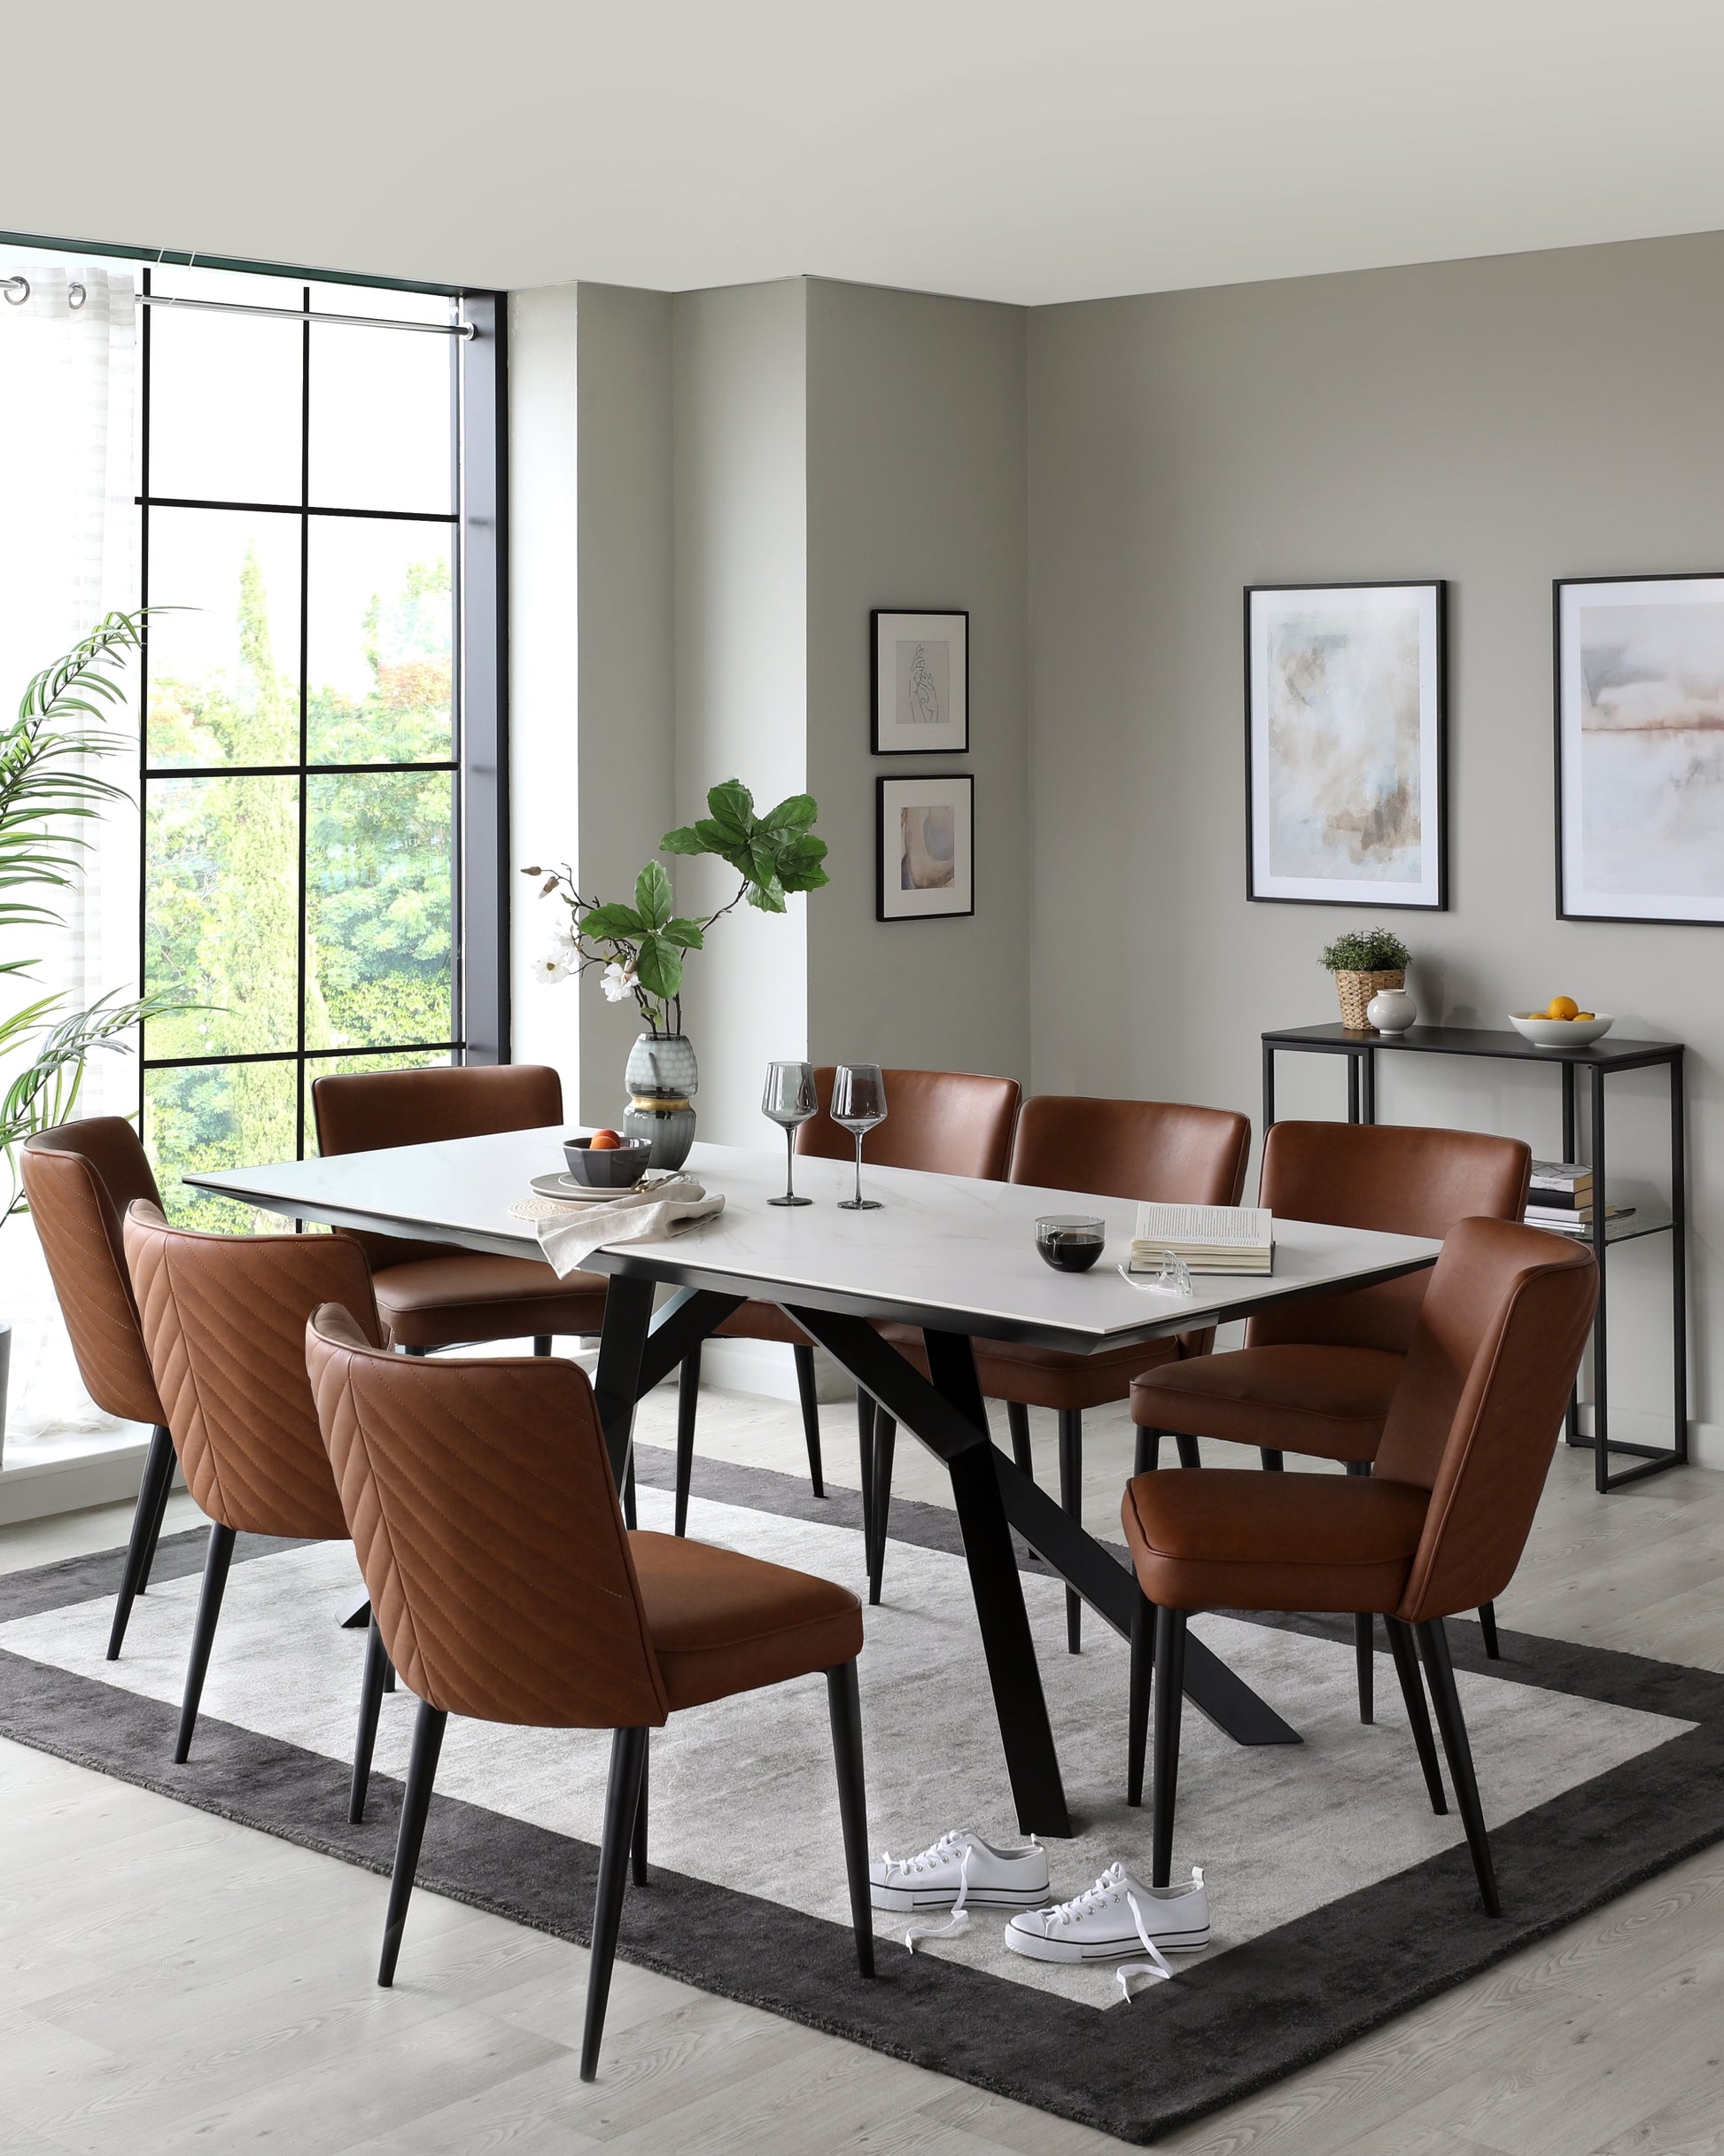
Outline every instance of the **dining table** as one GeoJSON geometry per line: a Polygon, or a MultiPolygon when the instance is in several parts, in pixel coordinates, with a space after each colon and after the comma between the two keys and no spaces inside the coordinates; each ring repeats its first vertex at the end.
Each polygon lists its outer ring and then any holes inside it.
{"type": "MultiPolygon", "coordinates": [[[[1137,1218],[1134,1203],[1077,1193],[865,1164],[863,1179],[878,1210],[842,1210],[855,1173],[848,1162],[799,1156],[794,1168],[807,1208],[773,1207],[786,1173],[782,1151],[698,1142],[684,1171],[726,1201],[722,1212],[667,1239],[601,1245],[580,1265],[609,1278],[593,1390],[617,1487],[629,1468],[636,1405],[746,1300],[777,1304],[886,1413],[937,1458],[948,1473],[1009,1784],[1022,1831],[1050,1838],[1074,1832],[1024,1596],[1017,1535],[1107,1623],[1129,1638],[1139,1591],[1122,1550],[1092,1536],[993,1442],[971,1343],[980,1337],[1090,1356],[1225,1323],[1301,1296],[1376,1284],[1431,1266],[1440,1245],[1425,1238],[1277,1218],[1270,1273],[1197,1275],[1188,1294],[1145,1284],[1123,1271],[1137,1218]],[[1106,1222],[1103,1259],[1086,1273],[1056,1272],[1037,1253],[1035,1221],[1080,1208],[1106,1222]],[[880,1332],[881,1320],[919,1327],[926,1346],[926,1374],[880,1332]]],[[[383,1233],[509,1257],[540,1255],[532,1223],[510,1214],[538,1178],[562,1170],[568,1128],[549,1127],[186,1175],[188,1185],[291,1221],[383,1233]]],[[[1218,1655],[1192,1636],[1184,1668],[1185,1694],[1214,1723],[1241,1744],[1298,1743],[1298,1733],[1218,1655]]]]}

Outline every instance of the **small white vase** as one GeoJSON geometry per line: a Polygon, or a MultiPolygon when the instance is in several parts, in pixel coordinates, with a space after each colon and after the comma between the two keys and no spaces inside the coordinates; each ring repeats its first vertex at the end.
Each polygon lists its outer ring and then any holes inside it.
{"type": "Polygon", "coordinates": [[[1379,991],[1368,1004],[1366,1013],[1368,1022],[1378,1033],[1399,1034],[1411,1027],[1417,1016],[1417,1007],[1410,994],[1403,988],[1391,988],[1379,991]]]}

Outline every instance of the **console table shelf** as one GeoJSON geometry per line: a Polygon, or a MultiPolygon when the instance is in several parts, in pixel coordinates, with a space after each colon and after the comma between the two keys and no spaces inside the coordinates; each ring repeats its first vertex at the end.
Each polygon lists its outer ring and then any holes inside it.
{"type": "Polygon", "coordinates": [[[1686,1263],[1687,1221],[1683,1074],[1684,1043],[1604,1038],[1589,1047],[1540,1048],[1513,1031],[1418,1024],[1398,1035],[1355,1031],[1332,1024],[1265,1031],[1262,1037],[1264,1130],[1274,1125],[1276,1057],[1285,1052],[1340,1055],[1347,1059],[1348,1122],[1376,1123],[1376,1055],[1381,1052],[1472,1056],[1556,1066],[1560,1073],[1564,1160],[1578,1158],[1580,1078],[1586,1074],[1590,1107],[1591,1161],[1597,1198],[1635,1204],[1633,1215],[1607,1222],[1600,1213],[1587,1241],[1600,1267],[1599,1297],[1592,1339],[1592,1436],[1584,1437],[1579,1428],[1578,1397],[1571,1397],[1566,1428],[1568,1443],[1594,1449],[1596,1487],[1603,1492],[1664,1471],[1688,1460],[1686,1263]],[[1607,1256],[1619,1243],[1662,1234],[1670,1235],[1674,1444],[1665,1448],[1610,1440],[1608,1431],[1607,1256]],[[1606,1078],[1623,1071],[1657,1067],[1666,1070],[1670,1104],[1669,1192],[1664,1197],[1644,1186],[1611,1187],[1606,1178],[1606,1078]],[[1611,1452],[1637,1456],[1637,1466],[1611,1471],[1611,1452]]]}

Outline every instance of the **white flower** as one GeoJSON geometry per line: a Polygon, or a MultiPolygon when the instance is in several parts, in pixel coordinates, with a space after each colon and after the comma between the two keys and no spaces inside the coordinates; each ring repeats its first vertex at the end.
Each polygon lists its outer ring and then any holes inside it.
{"type": "Polygon", "coordinates": [[[572,969],[565,961],[560,950],[553,950],[534,961],[532,968],[533,977],[546,985],[552,985],[567,977],[572,969]]]}
{"type": "Polygon", "coordinates": [[[602,988],[607,1000],[612,1002],[619,1002],[626,999],[633,991],[637,979],[633,965],[613,960],[605,966],[601,980],[602,988]]]}

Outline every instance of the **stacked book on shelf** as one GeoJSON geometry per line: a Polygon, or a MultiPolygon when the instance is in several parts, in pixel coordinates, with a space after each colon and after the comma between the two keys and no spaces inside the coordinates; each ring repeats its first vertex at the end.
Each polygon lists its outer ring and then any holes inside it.
{"type": "Polygon", "coordinates": [[[1272,1211],[1263,1208],[1188,1205],[1142,1203],[1138,1209],[1135,1235],[1130,1246],[1128,1269],[1134,1273],[1157,1273],[1169,1254],[1179,1258],[1192,1273],[1270,1273],[1272,1269],[1272,1211]]]}
{"type": "MultiPolygon", "coordinates": [[[[1596,1201],[1592,1170],[1580,1164],[1534,1161],[1525,1218],[1528,1225],[1578,1234],[1591,1234],[1595,1226],[1596,1201]]],[[[1635,1210],[1631,1206],[1619,1206],[1604,1202],[1604,1219],[1626,1217],[1635,1210]]]]}

